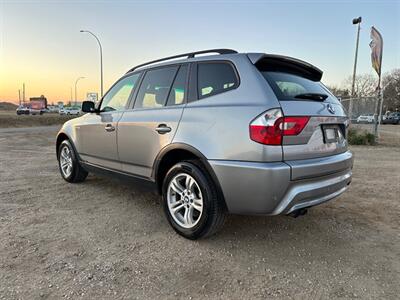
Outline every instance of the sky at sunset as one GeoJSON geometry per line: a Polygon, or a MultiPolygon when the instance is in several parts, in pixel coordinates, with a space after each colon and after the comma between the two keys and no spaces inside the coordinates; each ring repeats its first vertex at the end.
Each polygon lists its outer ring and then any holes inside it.
{"type": "Polygon", "coordinates": [[[243,52],[265,52],[293,56],[310,62],[324,71],[323,83],[330,85],[340,85],[345,77],[351,75],[353,68],[356,28],[351,22],[354,17],[363,16],[360,43],[358,73],[373,73],[370,61],[370,27],[374,26],[382,33],[384,41],[383,72],[400,67],[400,0],[364,1],[207,1],[31,1],[16,1],[0,0],[0,101],[18,102],[18,91],[25,81],[27,98],[44,94],[50,102],[70,101],[70,92],[77,77],[84,76],[78,85],[78,99],[84,99],[87,92],[100,92],[100,83],[98,46],[94,38],[87,34],[79,33],[80,29],[87,29],[97,34],[102,42],[104,54],[104,86],[105,90],[132,66],[154,59],[195,50],[215,48],[231,48],[243,52]]]}

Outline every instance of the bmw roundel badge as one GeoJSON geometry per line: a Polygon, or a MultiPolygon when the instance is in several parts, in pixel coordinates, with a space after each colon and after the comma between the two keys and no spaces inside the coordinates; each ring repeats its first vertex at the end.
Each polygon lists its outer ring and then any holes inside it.
{"type": "Polygon", "coordinates": [[[331,104],[327,104],[327,110],[332,114],[336,113],[335,112],[335,111],[332,105],[331,104]]]}

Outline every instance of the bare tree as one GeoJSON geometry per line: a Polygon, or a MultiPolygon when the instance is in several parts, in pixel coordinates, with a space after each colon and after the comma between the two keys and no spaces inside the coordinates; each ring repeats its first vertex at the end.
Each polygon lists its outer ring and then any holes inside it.
{"type": "Polygon", "coordinates": [[[400,111],[400,69],[394,69],[386,73],[385,73],[382,79],[383,95],[384,102],[383,103],[384,111],[388,110],[391,111],[400,111]]]}
{"type": "MultiPolygon", "coordinates": [[[[377,88],[378,83],[378,79],[377,77],[372,75],[373,74],[362,74],[356,76],[355,85],[355,97],[364,97],[373,96],[377,94],[376,90],[377,88]]],[[[352,76],[350,76],[344,81],[343,87],[342,89],[346,90],[351,90],[352,82],[352,76]]]]}
{"type": "Polygon", "coordinates": [[[337,86],[327,86],[327,87],[336,97],[347,98],[350,96],[350,91],[347,89],[342,88],[337,86]]]}

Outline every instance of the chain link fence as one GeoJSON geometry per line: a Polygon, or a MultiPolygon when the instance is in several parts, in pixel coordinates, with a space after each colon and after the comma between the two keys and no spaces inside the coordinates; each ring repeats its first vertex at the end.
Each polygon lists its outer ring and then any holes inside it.
{"type": "MultiPolygon", "coordinates": [[[[356,128],[362,129],[374,134],[375,125],[379,120],[378,116],[375,112],[379,111],[379,96],[373,96],[371,97],[361,97],[342,99],[341,102],[347,113],[349,114],[350,107],[350,101],[352,101],[352,111],[351,116],[348,117],[351,119],[351,127],[356,128]]],[[[385,112],[382,112],[384,118],[385,112]]]]}

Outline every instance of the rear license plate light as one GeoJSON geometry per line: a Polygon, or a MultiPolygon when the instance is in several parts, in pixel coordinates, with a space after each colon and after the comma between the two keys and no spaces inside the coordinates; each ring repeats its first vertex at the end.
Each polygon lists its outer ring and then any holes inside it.
{"type": "Polygon", "coordinates": [[[324,143],[328,144],[329,143],[336,143],[340,141],[341,137],[340,130],[338,126],[336,125],[323,125],[322,128],[323,133],[324,143]]]}

